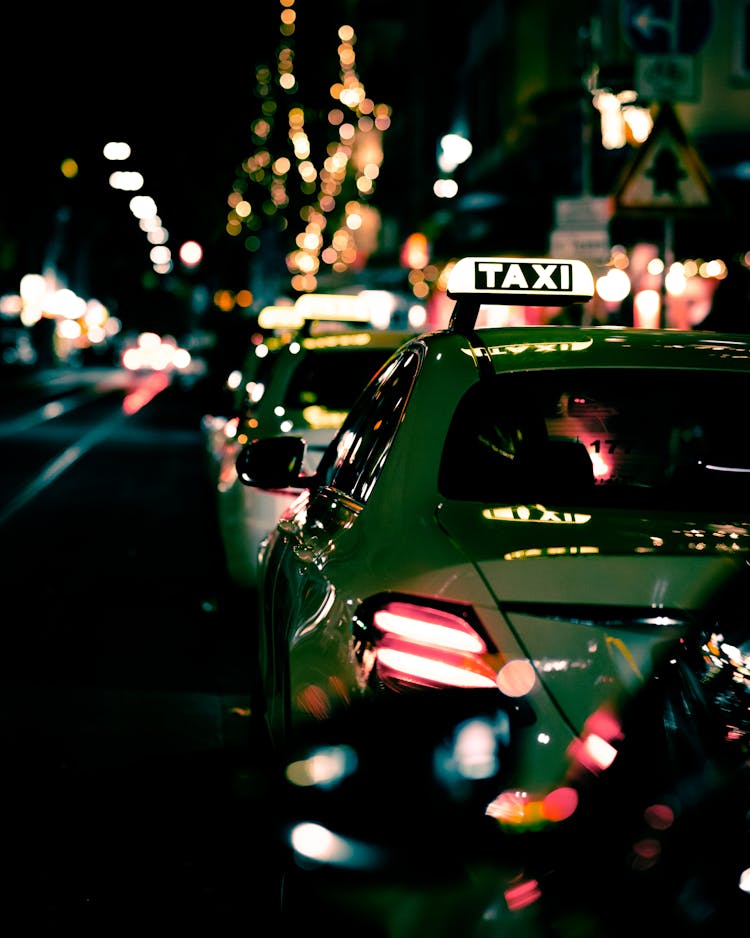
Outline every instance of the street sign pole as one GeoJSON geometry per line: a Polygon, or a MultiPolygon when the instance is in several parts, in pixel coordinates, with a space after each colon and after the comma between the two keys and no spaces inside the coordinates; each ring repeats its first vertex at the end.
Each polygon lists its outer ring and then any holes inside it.
{"type": "Polygon", "coordinates": [[[668,321],[668,304],[667,277],[674,260],[675,217],[687,213],[716,209],[716,203],[710,182],[697,156],[689,146],[681,127],[673,113],[671,103],[674,99],[695,100],[696,92],[694,55],[705,45],[714,23],[714,0],[621,0],[623,36],[636,53],[639,76],[639,92],[656,98],[659,105],[658,126],[652,132],[653,140],[661,140],[662,157],[659,164],[645,160],[646,150],[634,162],[629,177],[620,185],[616,200],[619,211],[661,215],[663,222],[662,252],[664,267],[661,281],[660,326],[665,327],[668,321]],[[671,186],[666,173],[671,165],[673,172],[671,186]]]}
{"type": "Polygon", "coordinates": [[[667,289],[667,276],[674,261],[674,215],[668,212],[664,217],[663,253],[664,265],[660,287],[661,298],[660,307],[660,327],[665,328],[669,320],[668,314],[669,296],[667,289]]]}

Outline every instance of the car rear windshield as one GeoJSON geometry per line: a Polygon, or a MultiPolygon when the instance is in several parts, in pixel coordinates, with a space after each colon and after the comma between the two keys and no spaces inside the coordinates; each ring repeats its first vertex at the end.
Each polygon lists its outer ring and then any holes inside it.
{"type": "Polygon", "coordinates": [[[292,410],[301,410],[314,404],[329,411],[348,411],[367,383],[393,353],[394,348],[348,347],[310,350],[301,357],[287,388],[283,402],[285,407],[292,410]]]}
{"type": "Polygon", "coordinates": [[[747,508],[750,502],[750,438],[744,422],[744,403],[750,393],[750,375],[721,371],[607,369],[603,370],[532,372],[498,375],[473,387],[458,405],[447,436],[440,468],[440,491],[447,497],[466,500],[605,505],[614,507],[747,508]]]}

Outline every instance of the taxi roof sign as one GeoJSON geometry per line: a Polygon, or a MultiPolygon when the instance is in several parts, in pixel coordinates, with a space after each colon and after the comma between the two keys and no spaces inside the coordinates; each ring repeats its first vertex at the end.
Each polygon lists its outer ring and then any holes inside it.
{"type": "Polygon", "coordinates": [[[594,296],[594,277],[587,264],[579,259],[525,258],[513,257],[466,257],[458,261],[448,276],[447,295],[458,302],[450,326],[457,330],[474,327],[480,304],[492,304],[551,306],[565,306],[578,302],[587,302],[594,296]]]}
{"type": "Polygon", "coordinates": [[[358,295],[345,294],[309,293],[300,295],[295,301],[294,310],[306,319],[347,322],[370,322],[370,308],[363,298],[358,295]]]}
{"type": "Polygon", "coordinates": [[[305,321],[303,316],[291,305],[267,305],[261,309],[258,315],[258,326],[263,329],[272,330],[290,329],[297,330],[303,326],[305,321]]]}

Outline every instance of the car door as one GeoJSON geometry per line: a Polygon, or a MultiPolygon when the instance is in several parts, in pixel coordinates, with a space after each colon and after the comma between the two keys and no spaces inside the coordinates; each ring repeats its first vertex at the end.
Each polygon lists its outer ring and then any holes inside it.
{"type": "Polygon", "coordinates": [[[263,610],[262,663],[270,721],[276,735],[284,735],[295,711],[323,717],[337,704],[332,696],[339,692],[346,698],[357,689],[350,648],[352,604],[347,601],[355,589],[351,566],[331,561],[347,553],[346,540],[353,538],[403,415],[421,356],[413,351],[404,351],[385,366],[367,386],[322,458],[314,489],[302,495],[284,514],[270,538],[263,564],[263,610]]]}

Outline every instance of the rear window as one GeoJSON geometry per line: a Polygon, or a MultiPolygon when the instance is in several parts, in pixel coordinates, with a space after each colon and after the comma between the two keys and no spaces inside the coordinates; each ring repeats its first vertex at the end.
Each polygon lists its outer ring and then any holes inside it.
{"type": "Polygon", "coordinates": [[[456,410],[445,445],[440,470],[440,489],[445,496],[463,500],[539,501],[633,507],[747,508],[750,483],[750,443],[744,425],[744,404],[750,391],[750,376],[726,372],[607,369],[603,370],[536,372],[497,376],[470,389],[456,410]]]}
{"type": "Polygon", "coordinates": [[[300,357],[299,363],[292,376],[284,396],[283,404],[287,409],[300,410],[313,405],[332,411],[348,411],[367,383],[393,353],[395,349],[385,348],[335,348],[310,350],[300,357]]]}

